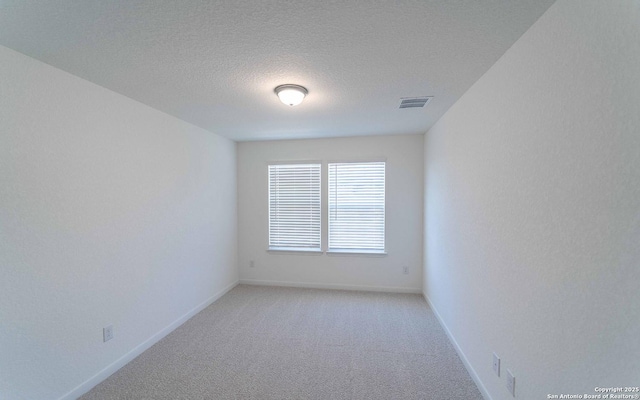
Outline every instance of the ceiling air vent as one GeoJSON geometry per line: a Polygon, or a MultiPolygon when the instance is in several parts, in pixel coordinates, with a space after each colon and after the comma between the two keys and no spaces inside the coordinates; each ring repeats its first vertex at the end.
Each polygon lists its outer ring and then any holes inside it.
{"type": "Polygon", "coordinates": [[[433,97],[434,96],[423,96],[423,97],[401,98],[401,102],[399,107],[400,109],[407,108],[421,108],[425,106],[433,97]]]}

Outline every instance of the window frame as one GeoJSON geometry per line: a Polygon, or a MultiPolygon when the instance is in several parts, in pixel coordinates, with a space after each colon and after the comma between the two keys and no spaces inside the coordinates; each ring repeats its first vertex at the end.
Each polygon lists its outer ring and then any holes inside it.
{"type": "Polygon", "coordinates": [[[271,253],[287,253],[322,254],[323,234],[323,192],[322,188],[323,184],[323,163],[319,161],[289,161],[285,162],[279,161],[267,162],[267,218],[268,222],[267,227],[267,251],[271,253]],[[310,247],[284,246],[272,245],[272,199],[272,182],[271,167],[277,167],[280,166],[316,166],[318,170],[318,201],[318,223],[317,227],[318,231],[318,247],[310,247]]]}
{"type": "Polygon", "coordinates": [[[326,184],[327,188],[325,197],[327,212],[326,211],[327,218],[326,253],[332,255],[356,255],[379,256],[383,256],[387,254],[387,242],[386,237],[387,219],[386,204],[387,206],[386,186],[387,164],[385,159],[365,159],[367,160],[345,161],[331,161],[326,163],[326,184]],[[331,239],[331,165],[336,164],[382,164],[383,168],[382,181],[382,194],[383,198],[382,203],[383,216],[382,221],[383,226],[382,231],[382,241],[383,245],[381,249],[355,248],[350,248],[330,247],[331,239]]]}

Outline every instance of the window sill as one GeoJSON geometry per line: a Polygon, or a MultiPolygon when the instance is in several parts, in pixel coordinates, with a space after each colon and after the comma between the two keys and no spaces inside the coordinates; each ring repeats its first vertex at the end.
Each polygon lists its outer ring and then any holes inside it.
{"type": "Polygon", "coordinates": [[[320,255],[324,252],[320,249],[295,248],[270,248],[266,251],[271,254],[288,254],[311,255],[320,255]]]}
{"type": "Polygon", "coordinates": [[[356,250],[326,250],[327,255],[332,256],[357,256],[380,257],[384,257],[388,254],[384,251],[378,251],[356,250]]]}

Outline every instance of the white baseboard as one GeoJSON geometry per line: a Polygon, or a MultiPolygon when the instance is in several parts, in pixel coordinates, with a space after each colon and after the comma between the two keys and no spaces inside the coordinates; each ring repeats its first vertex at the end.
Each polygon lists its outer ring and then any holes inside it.
{"type": "Polygon", "coordinates": [[[229,291],[238,285],[239,281],[235,281],[211,297],[195,307],[164,328],[105,368],[78,386],[59,398],[59,400],[74,400],[87,392],[117,371],[119,369],[141,354],[185,322],[199,312],[210,305],[229,291]]]}
{"type": "Polygon", "coordinates": [[[268,286],[276,286],[293,287],[306,288],[329,289],[364,291],[386,292],[401,293],[410,293],[421,294],[422,290],[418,288],[396,287],[369,286],[359,285],[332,284],[322,283],[293,282],[289,281],[254,280],[241,279],[240,284],[268,286]]]}
{"type": "Polygon", "coordinates": [[[428,297],[423,291],[422,293],[423,297],[424,297],[449,339],[463,363],[469,374],[476,384],[485,400],[492,400],[492,398],[488,392],[482,381],[480,379],[475,370],[470,363],[461,348],[458,344],[453,335],[428,297]]]}

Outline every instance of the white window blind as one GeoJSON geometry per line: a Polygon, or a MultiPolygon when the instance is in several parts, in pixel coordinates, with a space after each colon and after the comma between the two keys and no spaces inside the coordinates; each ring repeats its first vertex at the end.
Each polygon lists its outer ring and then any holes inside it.
{"type": "Polygon", "coordinates": [[[321,164],[283,164],[281,165],[269,165],[268,169],[269,179],[269,250],[282,250],[321,251],[321,208],[320,185],[321,164]]]}
{"type": "Polygon", "coordinates": [[[385,252],[385,162],[367,162],[365,163],[328,163],[329,181],[329,193],[328,197],[329,213],[329,251],[358,252],[385,252]]]}

